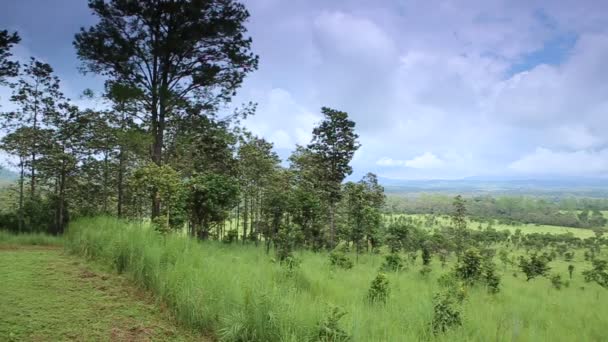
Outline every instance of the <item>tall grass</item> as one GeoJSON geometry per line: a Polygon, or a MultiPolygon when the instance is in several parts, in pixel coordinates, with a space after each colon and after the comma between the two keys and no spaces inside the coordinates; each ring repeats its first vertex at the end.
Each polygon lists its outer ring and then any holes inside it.
{"type": "Polygon", "coordinates": [[[42,233],[30,233],[16,234],[2,230],[0,230],[0,244],[9,245],[27,245],[50,246],[59,246],[63,244],[63,240],[61,236],[55,236],[42,233]]]}
{"type": "MultiPolygon", "coordinates": [[[[160,236],[144,224],[130,223],[109,218],[95,218],[77,221],[71,225],[66,237],[66,246],[68,250],[112,265],[117,271],[125,273],[141,286],[154,292],[173,312],[179,321],[193,328],[213,333],[223,341],[317,341],[319,334],[319,322],[325,317],[330,306],[337,305],[348,313],[339,324],[355,341],[412,341],[416,340],[471,341],[507,340],[528,341],[548,340],[557,341],[597,341],[605,338],[605,327],[608,310],[607,292],[598,286],[584,283],[579,272],[584,269],[582,261],[575,262],[577,270],[571,286],[560,291],[553,289],[547,279],[537,279],[527,282],[521,276],[513,277],[514,269],[502,270],[502,292],[490,296],[483,287],[472,287],[463,308],[463,326],[435,336],[429,332],[429,323],[432,318],[432,296],[439,290],[436,279],[449,269],[442,269],[435,260],[433,271],[426,277],[417,272],[421,265],[411,266],[409,271],[389,274],[391,293],[387,304],[370,304],[365,298],[370,284],[382,262],[382,256],[364,254],[352,270],[341,270],[330,267],[325,253],[298,252],[302,265],[296,272],[290,273],[265,254],[263,248],[207,242],[198,242],[182,236],[160,236]]],[[[554,271],[567,278],[566,263],[554,263],[554,271]]]]}

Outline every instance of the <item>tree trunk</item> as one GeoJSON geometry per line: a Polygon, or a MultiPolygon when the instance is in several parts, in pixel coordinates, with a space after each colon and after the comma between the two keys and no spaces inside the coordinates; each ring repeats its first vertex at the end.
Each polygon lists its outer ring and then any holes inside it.
{"type": "Polygon", "coordinates": [[[237,231],[236,238],[238,242],[238,235],[240,214],[240,200],[238,204],[237,202],[236,223],[236,229],[237,231]]]}
{"type": "Polygon", "coordinates": [[[330,241],[329,246],[332,250],[335,246],[335,203],[331,202],[333,203],[330,203],[330,241]]]}
{"type": "Polygon", "coordinates": [[[23,230],[23,223],[24,219],[23,214],[24,192],[24,158],[20,156],[20,169],[19,190],[19,210],[18,221],[19,219],[18,226],[18,231],[20,234],[23,230]]]}
{"type": "Polygon", "coordinates": [[[104,195],[103,202],[103,211],[104,215],[108,214],[108,199],[109,195],[108,186],[109,181],[108,160],[108,154],[107,149],[104,153],[104,161],[103,184],[104,192],[103,197],[104,195]]]}
{"type": "Polygon", "coordinates": [[[123,209],[123,203],[124,191],[123,187],[124,167],[124,153],[122,145],[119,152],[119,160],[117,180],[117,215],[120,219],[122,217],[123,209]]]}
{"type": "Polygon", "coordinates": [[[247,238],[248,222],[248,199],[246,194],[244,198],[243,218],[243,244],[244,244],[247,238]]]}

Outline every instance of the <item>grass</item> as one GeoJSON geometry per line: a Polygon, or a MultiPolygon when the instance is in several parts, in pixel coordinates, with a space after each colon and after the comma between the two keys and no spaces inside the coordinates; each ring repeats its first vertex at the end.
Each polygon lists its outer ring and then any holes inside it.
{"type": "MultiPolygon", "coordinates": [[[[432,296],[440,289],[436,279],[453,267],[453,261],[444,270],[435,259],[432,272],[426,277],[419,274],[420,260],[407,271],[388,274],[391,292],[389,302],[384,305],[371,304],[364,299],[382,261],[382,256],[369,254],[361,256],[352,270],[335,269],[329,266],[327,253],[298,252],[296,256],[302,260],[300,268],[291,273],[264,253],[263,248],[207,242],[200,243],[182,236],[160,236],[143,224],[129,223],[107,218],[79,220],[71,226],[65,242],[68,250],[112,266],[142,287],[151,291],[165,304],[179,321],[199,331],[212,332],[219,339],[229,341],[318,341],[319,323],[325,318],[330,307],[336,304],[348,313],[338,324],[356,341],[411,341],[415,340],[466,341],[510,340],[517,341],[599,341],[605,338],[605,326],[608,315],[608,299],[606,290],[597,285],[583,282],[581,271],[589,267],[582,259],[582,251],[577,251],[574,276],[569,287],[561,290],[552,289],[549,279],[543,278],[527,281],[515,268],[498,267],[502,277],[501,292],[491,296],[482,285],[471,288],[463,307],[464,325],[436,336],[428,332],[433,313],[432,296]]],[[[566,261],[553,261],[552,272],[568,278],[566,261]]]]}
{"type": "Polygon", "coordinates": [[[4,245],[19,246],[61,246],[63,243],[63,238],[60,236],[54,236],[46,234],[40,233],[14,234],[10,233],[6,231],[0,230],[0,244],[4,245]]]}
{"type": "Polygon", "coordinates": [[[27,239],[23,236],[8,239],[3,233],[0,248],[0,273],[2,277],[0,288],[0,341],[138,341],[157,340],[188,341],[201,340],[201,336],[186,329],[177,327],[166,310],[162,310],[150,297],[130,284],[126,278],[106,273],[97,264],[83,263],[81,258],[67,255],[59,248],[34,248],[23,245],[23,241],[32,241],[40,245],[40,241],[57,242],[55,238],[43,239],[37,238],[27,239]],[[12,245],[4,244],[8,240],[12,245]]]}
{"type": "MultiPolygon", "coordinates": [[[[590,229],[548,225],[532,224],[519,224],[511,225],[495,223],[491,226],[498,230],[508,230],[513,233],[519,228],[523,234],[538,233],[543,233],[558,234],[571,233],[575,236],[581,238],[586,238],[595,236],[594,231],[590,229]]],[[[392,217],[410,217],[419,222],[419,226],[424,226],[425,217],[429,215],[421,214],[390,214],[385,215],[385,219],[389,219],[392,217]]],[[[436,224],[429,228],[444,226],[450,226],[450,219],[446,216],[436,216],[436,224]]],[[[476,230],[480,223],[469,220],[468,227],[476,230]]],[[[489,224],[485,223],[481,225],[485,228],[489,224]]]]}

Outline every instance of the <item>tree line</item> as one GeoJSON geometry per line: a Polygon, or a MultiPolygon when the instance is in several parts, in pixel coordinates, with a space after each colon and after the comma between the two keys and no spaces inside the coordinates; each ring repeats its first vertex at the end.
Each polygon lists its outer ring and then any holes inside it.
{"type": "Polygon", "coordinates": [[[240,122],[255,111],[255,103],[244,104],[229,115],[222,115],[246,76],[257,69],[259,57],[253,53],[245,25],[250,15],[242,3],[230,0],[194,1],[152,1],[90,0],[88,5],[99,22],[76,33],[73,42],[83,72],[101,75],[105,78],[104,90],[98,94],[86,89],[82,96],[102,104],[103,109],[80,108],[62,92],[61,82],[50,65],[35,58],[21,64],[12,58],[11,49],[21,41],[17,32],[0,31],[0,85],[11,89],[10,110],[0,108],[2,136],[0,148],[9,155],[18,174],[17,184],[4,190],[0,226],[17,232],[44,231],[55,234],[62,234],[70,220],[78,216],[111,215],[127,218],[150,218],[155,228],[162,232],[187,227],[189,234],[201,238],[263,242],[268,245],[282,241],[317,249],[334,246],[340,241],[354,242],[359,246],[376,244],[385,196],[376,176],[370,173],[358,182],[343,182],[353,172],[349,163],[360,146],[354,123],[345,112],[325,107],[321,109],[323,118],[313,130],[311,142],[305,146],[297,146],[285,166],[274,151],[272,143],[248,131],[240,122]]]}
{"type": "MultiPolygon", "coordinates": [[[[604,199],[574,198],[543,198],[502,196],[504,197],[480,196],[472,196],[468,201],[467,205],[469,216],[476,220],[496,220],[504,224],[518,224],[525,223],[596,229],[605,227],[608,221],[601,211],[608,210],[608,200],[604,199]]],[[[385,213],[422,214],[449,215],[452,210],[452,197],[440,194],[423,194],[413,198],[394,196],[388,196],[385,209],[385,213]]]]}

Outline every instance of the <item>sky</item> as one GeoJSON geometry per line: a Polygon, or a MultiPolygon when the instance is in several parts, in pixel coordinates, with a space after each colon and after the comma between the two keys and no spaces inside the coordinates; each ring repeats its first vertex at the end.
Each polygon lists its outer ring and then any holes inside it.
{"type": "MultiPolygon", "coordinates": [[[[312,128],[321,120],[320,107],[326,106],[345,111],[355,122],[362,146],[352,160],[355,178],[369,171],[387,179],[456,179],[473,176],[541,178],[560,177],[608,177],[608,1],[602,0],[502,0],[408,0],[245,0],[251,17],[247,25],[253,41],[253,51],[260,56],[259,69],[248,76],[232,103],[237,104],[252,101],[258,103],[257,113],[243,122],[249,129],[273,142],[279,155],[286,158],[296,145],[310,142],[312,128]]],[[[3,0],[0,26],[19,31],[23,41],[14,53],[20,60],[34,56],[51,64],[61,79],[64,92],[79,102],[78,95],[85,88],[99,89],[102,79],[93,75],[80,75],[72,40],[78,28],[96,23],[83,0],[3,0]]],[[[7,106],[7,90],[1,90],[0,106],[7,106]]]]}

